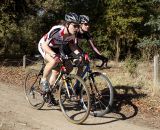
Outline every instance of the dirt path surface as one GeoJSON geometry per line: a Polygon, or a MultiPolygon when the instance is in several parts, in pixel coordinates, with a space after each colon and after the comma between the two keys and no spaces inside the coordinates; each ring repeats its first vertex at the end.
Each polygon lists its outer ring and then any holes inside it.
{"type": "Polygon", "coordinates": [[[29,105],[26,101],[22,88],[11,86],[1,83],[0,84],[0,130],[87,130],[85,129],[94,130],[124,130],[128,130],[126,129],[135,130],[153,130],[153,128],[149,128],[141,126],[137,126],[128,122],[129,121],[122,121],[119,117],[118,115],[112,113],[107,115],[103,117],[102,118],[89,116],[89,118],[85,121],[83,125],[77,125],[69,123],[62,114],[62,113],[59,109],[59,107],[54,108],[50,108],[46,106],[41,110],[35,110],[29,106],[29,105]]]}

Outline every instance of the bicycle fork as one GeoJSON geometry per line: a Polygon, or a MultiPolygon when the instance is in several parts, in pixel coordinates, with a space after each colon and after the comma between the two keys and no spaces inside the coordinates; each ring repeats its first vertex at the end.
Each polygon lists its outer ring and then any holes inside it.
{"type": "Polygon", "coordinates": [[[67,91],[68,97],[70,100],[74,100],[77,99],[77,95],[78,96],[75,91],[75,86],[77,82],[76,83],[72,83],[72,81],[71,80],[66,78],[65,76],[63,81],[65,86],[65,87],[67,91]]]}

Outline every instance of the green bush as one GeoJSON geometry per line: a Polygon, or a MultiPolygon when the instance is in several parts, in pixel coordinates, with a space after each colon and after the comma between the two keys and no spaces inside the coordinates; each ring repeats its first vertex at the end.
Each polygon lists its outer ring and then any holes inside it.
{"type": "Polygon", "coordinates": [[[131,58],[127,58],[125,62],[125,68],[127,71],[127,73],[128,71],[131,76],[135,76],[137,74],[136,71],[138,65],[136,60],[131,58]]]}

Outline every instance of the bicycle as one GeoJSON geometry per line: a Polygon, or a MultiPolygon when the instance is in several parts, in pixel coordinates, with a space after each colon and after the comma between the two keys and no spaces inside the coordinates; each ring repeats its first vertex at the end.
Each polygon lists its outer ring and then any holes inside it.
{"type": "Polygon", "coordinates": [[[25,84],[24,89],[26,97],[27,100],[32,107],[39,110],[40,109],[51,99],[53,93],[55,96],[57,93],[60,108],[67,120],[71,122],[76,124],[80,124],[84,122],[87,118],[89,116],[90,110],[90,98],[89,91],[84,82],[79,76],[72,74],[70,74],[66,73],[66,70],[64,65],[65,59],[61,60],[64,61],[60,65],[60,71],[58,75],[54,85],[50,87],[50,91],[46,93],[43,92],[40,83],[41,78],[43,74],[43,70],[45,66],[45,65],[44,61],[41,68],[40,71],[38,71],[33,69],[28,72],[25,79],[25,84]],[[81,88],[78,94],[74,88],[76,88],[76,85],[81,88]]]}
{"type": "MultiPolygon", "coordinates": [[[[84,58],[83,62],[84,61],[81,65],[85,66],[85,68],[81,76],[85,82],[88,88],[89,88],[91,100],[91,110],[90,114],[97,117],[103,116],[110,111],[113,103],[114,93],[114,91],[111,83],[108,77],[100,72],[92,72],[90,65],[88,54],[87,56],[86,54],[83,56],[84,58]]],[[[76,65],[72,65],[75,67],[76,67],[76,65]]]]}

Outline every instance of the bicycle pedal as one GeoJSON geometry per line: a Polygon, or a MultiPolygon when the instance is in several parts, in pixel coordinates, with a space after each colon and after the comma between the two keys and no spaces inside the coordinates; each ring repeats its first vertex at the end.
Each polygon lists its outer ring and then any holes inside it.
{"type": "Polygon", "coordinates": [[[71,99],[71,101],[77,101],[75,102],[79,101],[79,98],[76,96],[72,96],[71,99]]]}
{"type": "Polygon", "coordinates": [[[30,91],[29,95],[34,95],[34,92],[32,91],[30,91]]]}
{"type": "Polygon", "coordinates": [[[50,100],[49,99],[47,107],[48,106],[49,107],[54,106],[58,106],[59,104],[57,100],[52,101],[50,100]]]}
{"type": "Polygon", "coordinates": [[[51,107],[55,105],[50,103],[46,106],[48,107],[51,107]]]}
{"type": "Polygon", "coordinates": [[[96,105],[99,104],[99,101],[97,101],[93,103],[96,105]]]}
{"type": "Polygon", "coordinates": [[[49,102],[49,100],[46,94],[45,96],[43,96],[44,101],[47,103],[49,102]]]}

